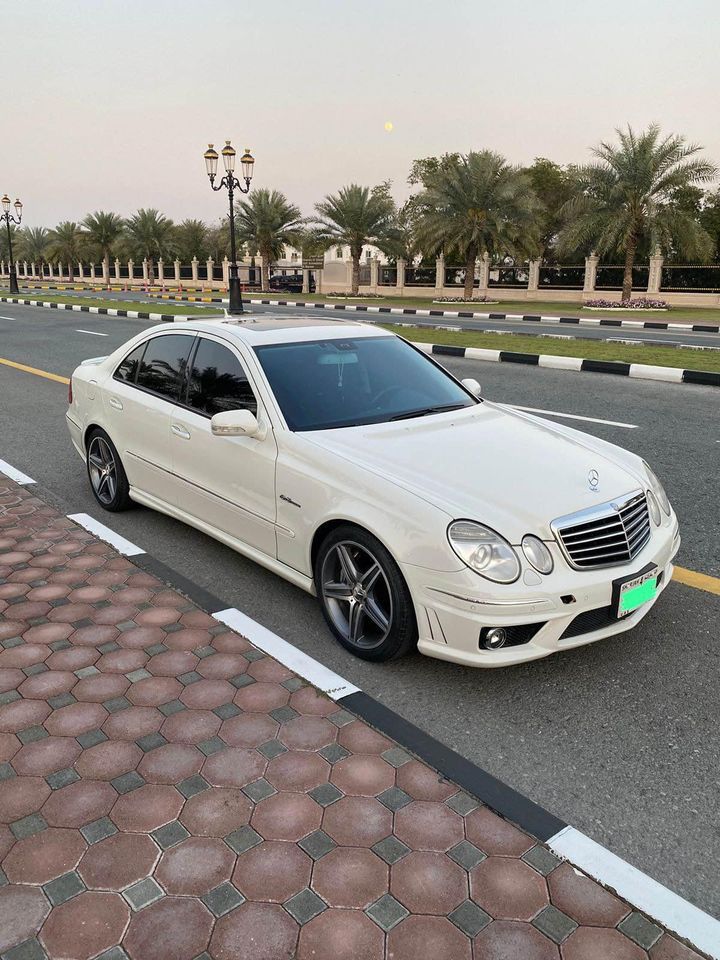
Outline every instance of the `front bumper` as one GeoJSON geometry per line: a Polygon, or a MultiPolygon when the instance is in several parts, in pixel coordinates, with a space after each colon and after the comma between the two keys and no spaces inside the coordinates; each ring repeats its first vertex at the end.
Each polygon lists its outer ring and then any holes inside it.
{"type": "Polygon", "coordinates": [[[632,628],[646,615],[672,578],[674,558],[681,544],[675,513],[659,527],[654,529],[648,544],[629,564],[610,568],[578,571],[570,568],[556,545],[548,544],[556,563],[553,572],[534,587],[524,583],[525,567],[518,581],[511,585],[491,584],[469,569],[451,573],[443,573],[405,564],[402,569],[414,600],[419,633],[418,650],[426,655],[470,666],[493,668],[531,661],[557,652],[597,641],[632,628]],[[612,582],[639,572],[652,563],[663,574],[656,597],[628,616],[581,635],[562,636],[579,614],[609,607],[612,601],[612,582]],[[527,624],[543,624],[528,642],[495,650],[480,648],[479,635],[483,627],[512,627],[527,624]]]}

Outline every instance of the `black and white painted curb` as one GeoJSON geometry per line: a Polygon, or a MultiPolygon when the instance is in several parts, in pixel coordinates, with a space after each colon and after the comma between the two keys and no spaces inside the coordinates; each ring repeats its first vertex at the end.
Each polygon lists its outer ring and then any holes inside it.
{"type": "Polygon", "coordinates": [[[1,296],[0,302],[51,309],[66,310],[77,312],[133,319],[151,320],[161,322],[170,322],[188,320],[197,318],[192,316],[159,313],[121,309],[95,307],[76,304],[66,304],[59,302],[51,301],[33,300],[1,296]]]}
{"type": "MultiPolygon", "coordinates": [[[[220,622],[241,634],[260,649],[315,686],[345,709],[361,718],[503,817],[514,823],[548,847],[551,851],[614,891],[648,916],[715,960],[720,960],[720,922],[693,905],[614,854],[606,848],[462,756],[287,641],[165,564],[88,514],[75,512],[66,516],[133,561],[137,566],[178,590],[220,622]]],[[[35,484],[34,480],[1,459],[0,472],[22,485],[35,484]]]]}
{"type": "Polygon", "coordinates": [[[516,363],[563,370],[612,374],[640,379],[678,383],[686,383],[709,386],[720,386],[720,373],[625,362],[588,359],[553,355],[521,353],[509,351],[416,342],[413,345],[427,354],[450,356],[484,361],[516,363]]]}
{"type": "MultiPolygon", "coordinates": [[[[623,327],[637,329],[674,330],[688,332],[697,332],[720,333],[720,325],[675,323],[662,321],[648,321],[598,317],[574,317],[552,316],[537,314],[522,314],[414,308],[375,306],[360,304],[345,304],[267,299],[248,298],[246,302],[257,305],[282,306],[297,308],[304,308],[419,316],[477,319],[524,321],[536,323],[540,322],[607,327],[623,327]]],[[[201,302],[229,304],[228,298],[213,297],[197,298],[201,302]]],[[[163,294],[150,294],[154,296],[170,300],[185,300],[190,301],[196,298],[163,294]]]]}

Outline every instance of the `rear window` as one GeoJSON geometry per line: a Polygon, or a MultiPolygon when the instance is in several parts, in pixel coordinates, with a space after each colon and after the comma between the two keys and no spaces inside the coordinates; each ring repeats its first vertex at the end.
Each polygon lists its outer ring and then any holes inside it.
{"type": "Polygon", "coordinates": [[[123,360],[114,373],[114,379],[129,383],[135,383],[141,359],[146,347],[147,343],[143,343],[135,349],[123,360]]]}
{"type": "Polygon", "coordinates": [[[171,400],[177,401],[185,373],[189,353],[194,341],[194,337],[181,335],[162,335],[148,341],[137,373],[136,382],[138,386],[171,400]]]}

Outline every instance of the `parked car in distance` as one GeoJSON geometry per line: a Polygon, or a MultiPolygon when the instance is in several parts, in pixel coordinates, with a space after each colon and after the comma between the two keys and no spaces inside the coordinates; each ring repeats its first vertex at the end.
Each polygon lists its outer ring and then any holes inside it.
{"type": "MultiPolygon", "coordinates": [[[[303,279],[302,272],[284,275],[278,274],[271,275],[269,282],[270,289],[275,291],[282,292],[303,293],[303,279]]],[[[309,293],[315,292],[315,283],[311,272],[309,293]]]]}
{"type": "Polygon", "coordinates": [[[85,462],[95,500],[106,510],[118,511],[136,502],[164,512],[207,533],[317,597],[330,630],[343,646],[364,659],[382,661],[416,648],[424,654],[472,666],[495,667],[537,659],[629,630],[645,616],[670,581],[680,540],[677,519],[659,480],[640,457],[608,442],[482,398],[477,381],[459,381],[422,350],[387,331],[357,322],[261,316],[255,319],[195,320],[145,329],[107,357],[85,361],[72,373],[67,421],[73,445],[85,462]]]}

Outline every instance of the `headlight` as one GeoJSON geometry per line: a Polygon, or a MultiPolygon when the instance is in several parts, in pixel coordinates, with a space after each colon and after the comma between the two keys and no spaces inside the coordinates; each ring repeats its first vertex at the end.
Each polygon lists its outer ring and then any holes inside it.
{"type": "Polygon", "coordinates": [[[482,576],[499,583],[512,583],[518,578],[520,571],[520,563],[511,545],[493,530],[481,524],[470,521],[456,521],[448,528],[448,539],[454,551],[463,562],[482,576]]]}
{"type": "Polygon", "coordinates": [[[662,508],[666,515],[670,516],[671,512],[671,506],[666,493],[661,483],[647,463],[643,459],[643,465],[645,469],[651,489],[657,498],[662,508]]]}
{"type": "Polygon", "coordinates": [[[551,573],[553,569],[553,559],[550,552],[542,540],[533,535],[527,535],[523,537],[521,544],[524,554],[531,565],[539,572],[546,575],[551,573]]]}
{"type": "Polygon", "coordinates": [[[648,491],[646,496],[650,515],[655,525],[659,526],[661,522],[661,514],[657,499],[652,491],[648,491]]]}

